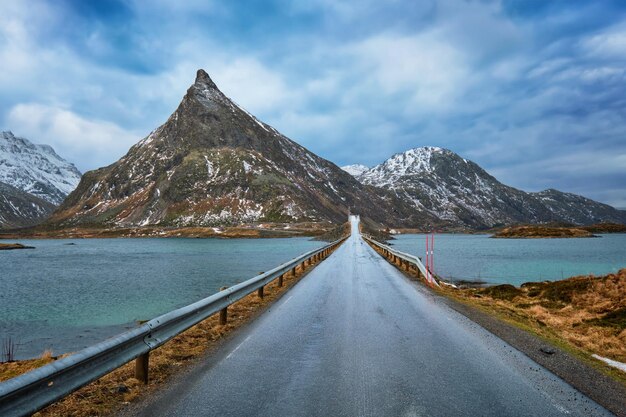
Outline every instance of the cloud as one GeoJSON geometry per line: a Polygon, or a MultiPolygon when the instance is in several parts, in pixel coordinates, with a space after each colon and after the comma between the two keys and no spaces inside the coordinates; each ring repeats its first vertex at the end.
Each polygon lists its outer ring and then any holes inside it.
{"type": "Polygon", "coordinates": [[[51,145],[60,155],[72,162],[83,172],[98,166],[110,164],[125,154],[129,148],[142,137],[137,133],[126,131],[113,123],[105,121],[93,120],[88,120],[70,111],[54,107],[32,104],[18,104],[9,113],[7,118],[10,125],[21,127],[13,133],[40,143],[51,145]]]}
{"type": "Polygon", "coordinates": [[[454,0],[363,2],[316,0],[308,2],[269,0],[261,6],[241,1],[142,2],[137,0],[94,3],[34,0],[30,2],[0,2],[0,120],[6,128],[37,142],[47,142],[85,170],[109,164],[131,145],[167,119],[189,87],[198,68],[205,68],[222,90],[249,111],[307,147],[338,164],[362,162],[373,166],[396,152],[423,145],[443,146],[469,157],[511,185],[531,190],[551,187],[562,188],[622,206],[626,188],[623,172],[625,118],[623,93],[626,80],[626,6],[606,0],[588,3],[550,2],[539,6],[513,0],[454,0]],[[594,165],[584,161],[589,154],[602,163],[594,165]]]}
{"type": "Polygon", "coordinates": [[[437,33],[427,33],[414,36],[401,36],[389,34],[369,38],[349,48],[348,54],[353,55],[355,63],[365,74],[365,82],[371,82],[372,95],[387,96],[401,94],[406,95],[408,103],[420,111],[427,112],[448,109],[453,106],[458,95],[462,94],[468,80],[468,71],[462,52],[438,38],[437,33]]]}
{"type": "Polygon", "coordinates": [[[619,24],[619,25],[610,28],[610,29],[583,39],[581,43],[584,50],[591,56],[610,59],[614,59],[616,58],[621,60],[626,59],[626,25],[619,24]]]}

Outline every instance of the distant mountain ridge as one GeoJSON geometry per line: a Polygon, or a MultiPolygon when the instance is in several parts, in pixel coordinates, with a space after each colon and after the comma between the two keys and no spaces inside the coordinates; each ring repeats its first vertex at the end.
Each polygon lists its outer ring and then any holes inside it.
{"type": "Polygon", "coordinates": [[[408,223],[413,213],[409,206],[394,197],[362,184],[331,162],[319,157],[254,117],[223,94],[203,70],[199,70],[195,80],[176,110],[165,123],[131,148],[125,156],[110,166],[86,173],[77,188],[53,215],[48,223],[58,226],[92,226],[125,227],[150,225],[173,226],[205,226],[260,222],[289,222],[308,221],[342,223],[346,221],[349,211],[354,210],[377,222],[386,223],[391,212],[395,220],[408,223]]]}
{"type": "Polygon", "coordinates": [[[61,158],[49,145],[37,145],[24,138],[17,137],[10,131],[0,132],[0,181],[56,205],[60,204],[70,192],[74,191],[80,180],[81,174],[74,165],[61,158]]]}
{"type": "Polygon", "coordinates": [[[529,223],[566,222],[577,224],[591,224],[601,222],[613,222],[626,223],[626,213],[609,206],[580,196],[551,189],[536,193],[529,193],[504,185],[475,163],[463,158],[449,150],[436,147],[420,147],[396,154],[380,164],[364,172],[357,173],[356,178],[362,183],[390,191],[399,198],[412,205],[415,210],[435,217],[451,226],[467,227],[475,229],[482,229],[502,225],[529,223]]]}
{"type": "Polygon", "coordinates": [[[18,228],[32,226],[44,221],[73,189],[78,185],[81,175],[74,165],[61,158],[49,145],[37,145],[24,138],[17,137],[10,131],[0,132],[0,228],[18,228]]]}
{"type": "Polygon", "coordinates": [[[0,229],[9,229],[18,228],[36,225],[45,219],[57,207],[49,202],[4,183],[0,181],[0,229]]]}

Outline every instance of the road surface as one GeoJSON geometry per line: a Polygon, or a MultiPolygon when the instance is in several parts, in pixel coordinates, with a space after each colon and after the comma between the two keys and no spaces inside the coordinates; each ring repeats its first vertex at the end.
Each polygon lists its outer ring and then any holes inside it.
{"type": "Polygon", "coordinates": [[[426,416],[611,416],[609,412],[498,338],[434,299],[427,290],[411,282],[370,248],[358,234],[357,219],[352,219],[352,237],[319,265],[258,320],[196,369],[166,389],[136,413],[142,416],[426,416]]]}

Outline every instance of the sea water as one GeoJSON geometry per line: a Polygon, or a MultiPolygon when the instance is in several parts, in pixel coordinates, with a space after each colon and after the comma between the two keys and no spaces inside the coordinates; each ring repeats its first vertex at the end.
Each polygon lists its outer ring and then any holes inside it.
{"type": "MultiPolygon", "coordinates": [[[[487,235],[445,234],[436,234],[435,238],[434,261],[435,273],[446,279],[476,281],[492,284],[508,283],[518,285],[530,281],[557,280],[573,276],[590,274],[603,275],[626,267],[626,234],[605,234],[598,238],[515,239],[494,239],[487,235]]],[[[396,249],[425,258],[426,235],[412,234],[410,235],[397,235],[391,242],[396,249]]]]}
{"type": "Polygon", "coordinates": [[[20,240],[19,243],[36,247],[28,250],[0,251],[0,342],[10,338],[16,343],[16,355],[17,359],[35,357],[48,348],[55,354],[76,351],[134,326],[138,321],[150,319],[179,307],[187,305],[217,292],[224,286],[231,286],[277,266],[307,251],[320,247],[324,243],[306,238],[252,239],[194,239],[188,238],[150,239],[135,239],[20,240]]]}

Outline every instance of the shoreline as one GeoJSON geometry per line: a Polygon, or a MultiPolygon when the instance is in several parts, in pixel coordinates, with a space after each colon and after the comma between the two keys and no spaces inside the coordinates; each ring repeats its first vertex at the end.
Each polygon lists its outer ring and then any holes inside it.
{"type": "Polygon", "coordinates": [[[74,239],[127,238],[205,238],[228,239],[242,238],[249,239],[307,237],[320,237],[335,229],[337,225],[317,225],[277,225],[244,227],[240,226],[218,227],[194,227],[172,228],[147,227],[127,228],[118,229],[114,228],[107,229],[101,228],[74,228],[49,230],[41,229],[29,229],[0,231],[0,240],[74,239]]]}

